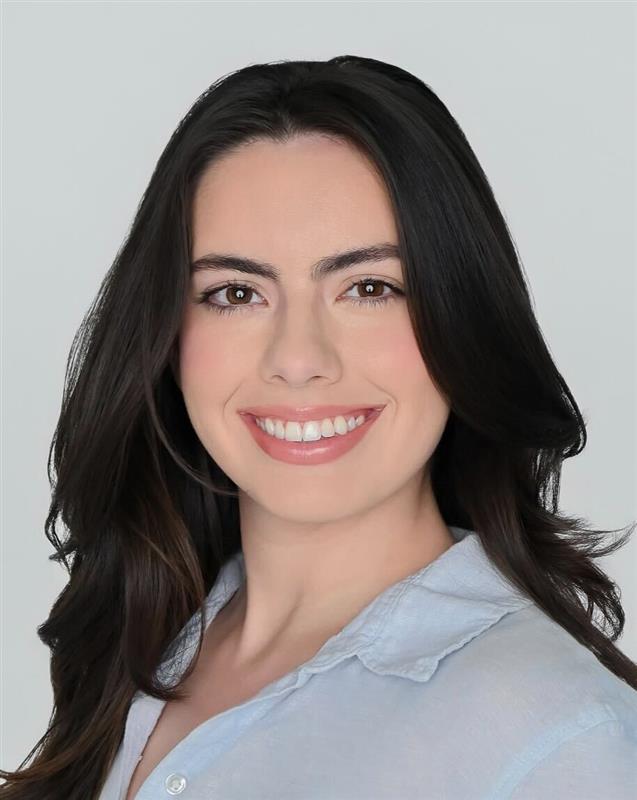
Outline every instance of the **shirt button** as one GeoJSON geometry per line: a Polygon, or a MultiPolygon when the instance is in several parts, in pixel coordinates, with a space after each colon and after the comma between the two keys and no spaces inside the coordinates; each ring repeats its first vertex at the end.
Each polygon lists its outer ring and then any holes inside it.
{"type": "Polygon", "coordinates": [[[165,779],[165,786],[168,793],[172,795],[180,794],[186,787],[187,783],[186,779],[183,775],[176,773],[172,773],[165,779]]]}

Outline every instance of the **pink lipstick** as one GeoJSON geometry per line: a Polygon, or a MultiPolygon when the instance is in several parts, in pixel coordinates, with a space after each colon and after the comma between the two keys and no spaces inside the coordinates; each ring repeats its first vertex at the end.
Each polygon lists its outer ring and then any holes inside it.
{"type": "Polygon", "coordinates": [[[262,450],[273,458],[287,463],[301,465],[317,465],[329,462],[345,454],[362,440],[382,411],[385,406],[369,407],[358,407],[351,411],[342,412],[343,406],[317,406],[292,409],[284,407],[258,407],[267,408],[268,414],[255,414],[252,409],[239,411],[240,415],[248,427],[253,437],[262,450]],[[366,417],[362,424],[344,434],[334,433],[333,437],[322,437],[316,441],[288,441],[269,434],[257,424],[256,417],[278,419],[303,422],[313,419],[320,420],[326,417],[342,415],[347,420],[352,416],[356,418],[362,414],[366,417]],[[278,408],[284,410],[285,414],[273,413],[278,408]]]}

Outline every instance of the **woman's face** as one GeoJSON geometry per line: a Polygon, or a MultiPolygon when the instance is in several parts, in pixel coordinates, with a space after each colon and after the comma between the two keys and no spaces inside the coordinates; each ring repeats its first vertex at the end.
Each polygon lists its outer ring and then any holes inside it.
{"type": "Polygon", "coordinates": [[[398,241],[391,207],[384,185],[366,159],[349,144],[318,135],[304,135],[283,143],[264,141],[249,144],[211,165],[198,184],[193,206],[193,263],[208,253],[230,254],[269,263],[280,273],[278,281],[228,268],[193,271],[179,342],[179,382],[192,425],[208,453],[245,494],[274,515],[300,521],[328,521],[364,511],[420,477],[444,430],[450,409],[430,379],[413,334],[405,298],[390,287],[405,291],[401,263],[396,257],[356,264],[313,281],[310,270],[317,261],[342,251],[398,241]],[[257,444],[240,410],[249,407],[273,404],[304,406],[337,404],[385,407],[360,440],[345,453],[324,463],[298,465],[272,457],[257,444]],[[197,302],[201,295],[231,280],[240,283],[197,302]],[[392,297],[376,305],[367,298],[392,297]],[[212,307],[215,303],[231,310],[225,314],[212,307]]]}

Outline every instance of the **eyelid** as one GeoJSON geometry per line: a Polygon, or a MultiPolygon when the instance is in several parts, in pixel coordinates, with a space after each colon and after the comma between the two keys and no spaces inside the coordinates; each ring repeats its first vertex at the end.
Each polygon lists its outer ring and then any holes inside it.
{"type": "MultiPolygon", "coordinates": [[[[262,296],[260,291],[249,280],[241,279],[229,279],[216,286],[210,287],[203,290],[198,294],[210,296],[230,286],[248,287],[258,294],[262,296]]],[[[404,291],[398,283],[391,279],[378,276],[366,275],[364,277],[356,279],[350,279],[349,285],[345,288],[344,292],[348,292],[354,287],[367,281],[373,281],[387,284],[393,289],[398,292],[404,291]]]]}
{"type": "MultiPolygon", "coordinates": [[[[218,286],[212,287],[199,293],[195,302],[203,305],[208,309],[221,314],[226,313],[239,313],[244,312],[251,307],[261,305],[252,303],[234,306],[230,303],[209,302],[209,298],[232,286],[237,286],[244,288],[260,296],[261,294],[251,283],[241,279],[230,279],[218,286]]],[[[344,294],[366,283],[377,283],[389,288],[390,293],[374,298],[344,298],[355,305],[370,306],[379,305],[383,306],[400,297],[405,297],[405,291],[388,279],[378,277],[366,276],[355,280],[351,280],[349,285],[344,294]]]]}

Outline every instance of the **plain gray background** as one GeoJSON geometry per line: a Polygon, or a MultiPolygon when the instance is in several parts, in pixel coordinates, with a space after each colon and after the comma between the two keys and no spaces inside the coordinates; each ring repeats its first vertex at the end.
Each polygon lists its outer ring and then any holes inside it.
{"type": "MultiPolygon", "coordinates": [[[[343,53],[375,57],[402,66],[428,83],[459,121],[487,174],[510,227],[530,282],[538,319],[557,364],[588,421],[589,444],[582,454],[564,465],[560,508],[609,530],[636,520],[635,331],[635,7],[632,3],[590,2],[483,3],[323,2],[314,3],[112,2],[103,3],[5,2],[2,6],[2,226],[3,321],[2,362],[2,768],[13,770],[45,731],[52,705],[48,651],[35,634],[65,582],[65,570],[47,559],[53,550],[43,532],[50,497],[45,462],[60,407],[66,358],[74,335],[120,245],[157,160],[175,126],[198,95],[218,77],[249,63],[287,59],[326,59],[343,53]]],[[[637,661],[637,533],[625,548],[598,563],[620,587],[627,618],[620,649],[637,661]]]]}

